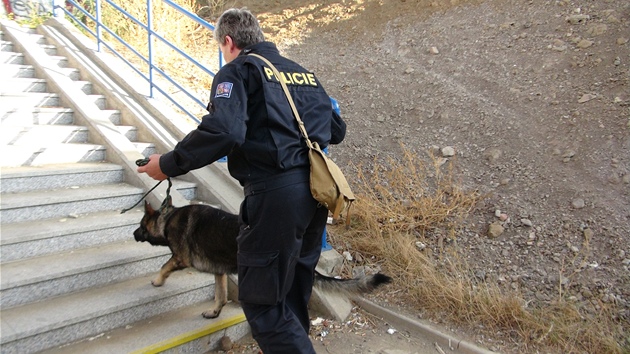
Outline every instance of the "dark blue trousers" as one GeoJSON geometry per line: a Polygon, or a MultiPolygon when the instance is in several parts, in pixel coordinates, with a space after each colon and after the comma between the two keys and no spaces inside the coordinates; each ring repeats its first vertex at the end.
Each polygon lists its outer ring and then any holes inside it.
{"type": "Polygon", "coordinates": [[[314,270],[321,252],[322,235],[325,227],[328,213],[326,207],[318,207],[318,203],[312,198],[308,180],[308,171],[300,171],[296,173],[290,173],[271,180],[244,186],[246,197],[241,206],[241,230],[237,239],[238,248],[239,300],[252,330],[252,334],[265,354],[286,353],[316,353],[308,336],[309,327],[308,302],[312,292],[314,270]]]}

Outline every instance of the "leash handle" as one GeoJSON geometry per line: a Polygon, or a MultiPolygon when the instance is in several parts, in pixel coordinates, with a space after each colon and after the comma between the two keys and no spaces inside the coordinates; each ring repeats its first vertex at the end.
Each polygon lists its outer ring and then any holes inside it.
{"type": "Polygon", "coordinates": [[[139,159],[135,161],[136,165],[140,167],[140,166],[144,166],[149,163],[150,159],[151,158],[147,157],[143,159],[139,159]]]}
{"type": "MultiPolygon", "coordinates": [[[[142,198],[132,206],[128,208],[122,210],[121,213],[122,214],[136,207],[141,201],[145,199],[148,194],[152,192],[156,188],[157,188],[162,181],[159,181],[158,183],[142,196],[142,198]]],[[[159,210],[165,209],[168,203],[167,201],[170,197],[170,191],[172,184],[170,177],[167,178],[169,185],[166,192],[166,197],[161,206],[159,210]]],[[[147,158],[135,160],[136,166],[143,166],[149,163],[150,160],[148,156],[147,158]]]]}

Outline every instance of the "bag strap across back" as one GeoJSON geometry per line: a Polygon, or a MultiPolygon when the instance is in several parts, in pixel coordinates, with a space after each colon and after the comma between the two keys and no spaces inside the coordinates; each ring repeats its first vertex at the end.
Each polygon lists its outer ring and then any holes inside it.
{"type": "Polygon", "coordinates": [[[301,119],[287,86],[282,77],[278,71],[273,64],[264,57],[260,55],[253,53],[248,54],[248,55],[256,57],[260,59],[271,68],[274,74],[280,83],[286,96],[289,103],[293,112],[294,116],[297,120],[300,131],[306,140],[307,145],[309,148],[313,148],[313,144],[309,138],[303,122],[301,119]]]}
{"type": "MultiPolygon", "coordinates": [[[[348,200],[348,205],[347,210],[349,214],[349,209],[352,202],[355,198],[341,170],[332,161],[327,159],[319,146],[317,142],[311,142],[309,138],[303,122],[301,119],[288,88],[281,75],[272,63],[262,56],[251,52],[249,55],[259,58],[270,67],[281,85],[293,112],[295,119],[297,120],[299,129],[304,138],[309,149],[318,151],[321,155],[338,189],[343,197],[338,199],[333,211],[333,219],[337,218],[344,206],[344,199],[348,200]]],[[[348,214],[346,220],[346,228],[349,228],[350,219],[348,214]]]]}

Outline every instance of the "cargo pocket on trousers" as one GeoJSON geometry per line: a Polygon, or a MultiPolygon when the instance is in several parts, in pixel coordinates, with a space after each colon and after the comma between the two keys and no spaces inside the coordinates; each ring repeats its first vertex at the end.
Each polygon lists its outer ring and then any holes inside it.
{"type": "Polygon", "coordinates": [[[237,256],[238,260],[239,301],[246,303],[265,305],[275,305],[279,300],[279,290],[278,259],[279,251],[261,253],[247,252],[239,252],[237,256]]]}

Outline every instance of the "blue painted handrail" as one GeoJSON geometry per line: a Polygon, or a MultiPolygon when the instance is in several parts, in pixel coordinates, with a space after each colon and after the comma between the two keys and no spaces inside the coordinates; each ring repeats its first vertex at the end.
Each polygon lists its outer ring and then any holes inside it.
{"type": "MultiPolygon", "coordinates": [[[[152,0],[147,0],[147,24],[142,22],[130,14],[112,0],[94,0],[94,9],[92,13],[75,0],[53,0],[53,12],[56,17],[65,15],[90,34],[96,39],[98,51],[102,51],[103,46],[113,53],[149,83],[149,96],[154,98],[154,89],[159,92],[196,122],[200,123],[199,118],[166,91],[159,86],[155,79],[156,73],[176,87],[179,91],[184,93],[194,102],[203,109],[207,108],[207,103],[203,103],[196,95],[155,65],[153,61],[153,37],[176,52],[188,61],[194,64],[213,78],[214,73],[171,42],[157,33],[152,28],[152,0]],[[103,1],[142,28],[147,34],[148,58],[145,57],[104,24],[101,20],[101,6],[103,1]],[[127,48],[148,66],[148,74],[142,71],[121,54],[110,44],[104,41],[102,34],[103,30],[127,48]],[[88,27],[69,10],[66,4],[79,11],[97,25],[95,31],[88,27]]],[[[167,4],[176,10],[209,30],[214,32],[214,26],[193,13],[185,9],[171,0],[158,0],[167,4]]],[[[220,50],[216,49],[220,68],[223,64],[223,59],[220,50]]],[[[81,3],[92,3],[82,1],[81,3]]]]}

